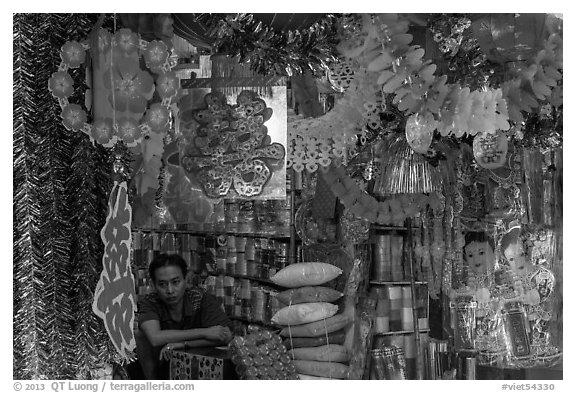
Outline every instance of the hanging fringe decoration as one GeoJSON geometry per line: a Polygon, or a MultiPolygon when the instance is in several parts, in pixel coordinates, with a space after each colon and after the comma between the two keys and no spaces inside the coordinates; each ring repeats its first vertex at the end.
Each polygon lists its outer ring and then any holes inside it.
{"type": "Polygon", "coordinates": [[[439,170],[431,165],[424,156],[416,153],[411,149],[406,140],[402,135],[391,135],[385,139],[381,151],[382,152],[380,176],[376,181],[374,188],[374,195],[384,195],[410,193],[425,193],[440,192],[442,189],[442,178],[439,170]]]}

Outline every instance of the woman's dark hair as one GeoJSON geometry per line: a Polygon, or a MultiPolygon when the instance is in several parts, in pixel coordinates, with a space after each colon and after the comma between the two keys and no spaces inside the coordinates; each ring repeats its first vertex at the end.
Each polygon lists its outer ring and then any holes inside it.
{"type": "Polygon", "coordinates": [[[495,249],[494,240],[494,239],[485,232],[467,232],[465,235],[465,243],[464,247],[473,242],[475,242],[482,243],[487,242],[493,250],[495,249]]]}
{"type": "Polygon", "coordinates": [[[156,282],[155,271],[161,267],[170,266],[175,266],[180,268],[184,277],[186,277],[188,268],[186,262],[180,255],[176,254],[158,254],[153,260],[149,266],[149,275],[153,282],[156,282]]]}

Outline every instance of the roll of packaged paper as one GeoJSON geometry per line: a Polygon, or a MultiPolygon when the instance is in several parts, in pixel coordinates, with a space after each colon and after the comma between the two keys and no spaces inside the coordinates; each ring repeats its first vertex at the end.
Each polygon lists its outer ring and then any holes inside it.
{"type": "Polygon", "coordinates": [[[404,353],[401,348],[394,346],[390,346],[388,347],[384,347],[380,349],[375,349],[371,351],[372,359],[372,367],[370,379],[381,380],[406,380],[406,367],[404,353]]]}

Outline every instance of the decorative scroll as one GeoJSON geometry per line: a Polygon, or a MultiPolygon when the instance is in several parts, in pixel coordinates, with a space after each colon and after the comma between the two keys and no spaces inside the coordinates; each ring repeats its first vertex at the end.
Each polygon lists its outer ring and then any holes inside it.
{"type": "MultiPolygon", "coordinates": [[[[271,120],[275,112],[255,91],[243,90],[236,98],[237,103],[233,105],[227,104],[227,98],[223,93],[215,91],[204,96],[204,108],[192,110],[188,113],[183,113],[184,128],[188,128],[189,135],[185,135],[186,141],[180,155],[180,163],[189,177],[200,183],[206,195],[211,198],[233,197],[248,198],[273,198],[274,193],[285,191],[285,182],[276,180],[274,185],[269,184],[274,174],[278,173],[277,177],[284,172],[285,148],[283,144],[274,142],[265,123],[271,120]]],[[[276,141],[283,131],[275,126],[282,126],[276,122],[273,130],[276,141]]],[[[274,94],[274,98],[281,98],[282,94],[274,94]]],[[[281,86],[273,89],[283,89],[281,86]]]]}
{"type": "Polygon", "coordinates": [[[103,319],[108,334],[118,353],[125,358],[129,358],[127,351],[132,351],[135,347],[136,343],[133,332],[134,328],[134,315],[136,308],[135,280],[130,265],[131,244],[132,240],[131,233],[132,210],[128,200],[127,187],[126,182],[114,183],[109,202],[109,211],[105,226],[101,229],[101,236],[105,249],[102,260],[103,268],[100,279],[96,287],[93,304],[93,312],[103,319]]]}

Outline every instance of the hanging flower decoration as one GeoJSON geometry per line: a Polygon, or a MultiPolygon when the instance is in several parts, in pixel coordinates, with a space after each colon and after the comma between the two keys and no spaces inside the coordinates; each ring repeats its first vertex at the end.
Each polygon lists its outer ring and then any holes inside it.
{"type": "Polygon", "coordinates": [[[57,100],[62,110],[61,115],[63,124],[68,130],[85,132],[93,141],[110,148],[118,141],[122,141],[130,147],[138,146],[150,132],[163,133],[167,131],[172,113],[172,107],[179,96],[179,79],[172,69],[177,63],[170,57],[168,48],[163,42],[155,41],[149,43],[140,39],[139,35],[128,29],[121,29],[114,34],[104,29],[100,29],[92,40],[67,42],[62,46],[60,56],[62,60],[58,69],[49,80],[48,89],[57,100]],[[86,62],[86,51],[94,46],[98,57],[114,52],[112,66],[103,73],[102,84],[111,91],[107,99],[112,108],[116,111],[116,115],[107,115],[89,124],[87,111],[78,104],[70,103],[67,99],[74,94],[74,81],[68,72],[69,68],[77,68],[86,62]],[[142,57],[150,70],[159,74],[156,83],[149,72],[140,68],[139,60],[142,57]],[[155,89],[159,94],[163,102],[150,105],[150,100],[155,89]]]}
{"type": "Polygon", "coordinates": [[[73,84],[74,84],[73,80],[69,74],[65,71],[59,71],[54,73],[53,73],[51,77],[48,82],[48,87],[53,96],[59,99],[64,99],[72,95],[74,91],[73,84]]]}
{"type": "Polygon", "coordinates": [[[76,41],[71,41],[64,44],[61,49],[61,56],[62,62],[72,69],[77,68],[84,63],[86,56],[85,50],[82,45],[76,41]]]}
{"type": "Polygon", "coordinates": [[[110,92],[108,99],[113,108],[119,112],[123,112],[128,111],[134,113],[143,113],[146,109],[148,102],[147,98],[154,90],[154,82],[152,77],[148,72],[141,69],[137,61],[130,58],[123,58],[118,60],[118,64],[104,73],[104,85],[110,92]]]}
{"type": "Polygon", "coordinates": [[[151,41],[148,45],[144,51],[144,59],[147,67],[153,71],[151,72],[159,73],[164,66],[169,57],[168,48],[164,42],[160,41],[151,41]]]}
{"type": "Polygon", "coordinates": [[[169,123],[170,117],[170,111],[159,103],[155,103],[146,112],[145,118],[148,125],[150,126],[151,130],[157,133],[161,133],[167,129],[169,123]]]}
{"type": "Polygon", "coordinates": [[[114,145],[115,141],[114,128],[112,123],[112,119],[108,118],[103,119],[98,119],[95,121],[91,131],[92,137],[96,142],[105,146],[106,147],[110,147],[114,145]]]}
{"type": "Polygon", "coordinates": [[[117,133],[118,137],[126,143],[130,147],[137,145],[137,141],[141,139],[142,135],[142,132],[138,126],[139,125],[137,121],[133,119],[129,118],[122,118],[117,121],[118,128],[117,133]]]}
{"type": "Polygon", "coordinates": [[[101,28],[98,32],[97,37],[96,44],[98,52],[103,53],[107,52],[111,47],[112,45],[113,37],[111,33],[107,30],[101,28]]]}
{"type": "Polygon", "coordinates": [[[179,79],[174,71],[164,72],[159,75],[156,81],[156,90],[162,99],[169,99],[170,97],[177,96],[179,92],[179,79]]]}
{"type": "Polygon", "coordinates": [[[64,126],[69,130],[78,131],[82,129],[87,120],[87,114],[85,110],[79,105],[75,104],[70,104],[65,107],[62,111],[61,116],[62,117],[64,126]]]}
{"type": "Polygon", "coordinates": [[[128,55],[136,52],[139,48],[139,36],[137,33],[133,33],[130,29],[123,28],[125,29],[121,29],[115,33],[114,38],[115,47],[120,51],[128,55]]]}

